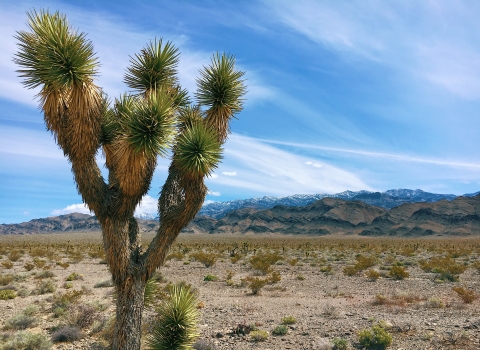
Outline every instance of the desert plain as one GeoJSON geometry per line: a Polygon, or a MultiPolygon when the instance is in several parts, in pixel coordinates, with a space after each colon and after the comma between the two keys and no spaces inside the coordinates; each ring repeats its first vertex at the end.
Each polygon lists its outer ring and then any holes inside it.
{"type": "MultiPolygon", "coordinates": [[[[165,264],[152,278],[153,298],[144,312],[143,325],[146,340],[156,319],[155,307],[165,298],[169,284],[184,283],[197,293],[200,316],[198,324],[199,337],[193,349],[351,349],[374,348],[365,344],[365,334],[380,328],[392,338],[387,349],[480,349],[480,239],[452,237],[411,238],[375,238],[336,235],[328,236],[276,235],[203,235],[181,234],[172,248],[165,264]]],[[[5,235],[0,237],[0,326],[1,330],[0,349],[8,349],[30,337],[37,339],[39,349],[108,349],[109,325],[115,309],[114,294],[107,265],[104,263],[100,231],[29,235],[5,235]]],[[[147,232],[143,238],[146,246],[152,237],[147,232]]]]}

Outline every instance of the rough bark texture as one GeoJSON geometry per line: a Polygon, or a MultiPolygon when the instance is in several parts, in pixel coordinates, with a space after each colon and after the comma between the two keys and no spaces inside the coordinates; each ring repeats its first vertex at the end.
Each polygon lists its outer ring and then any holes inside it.
{"type": "Polygon", "coordinates": [[[132,350],[140,349],[142,329],[142,313],[144,305],[144,297],[145,285],[144,276],[139,274],[135,276],[128,276],[126,281],[122,284],[115,283],[115,288],[117,293],[116,312],[116,319],[112,347],[113,349],[132,350]]]}

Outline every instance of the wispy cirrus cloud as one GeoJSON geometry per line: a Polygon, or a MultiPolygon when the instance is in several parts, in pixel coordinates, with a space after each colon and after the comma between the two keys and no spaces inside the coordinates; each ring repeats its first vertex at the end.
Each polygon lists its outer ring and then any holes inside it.
{"type": "MultiPolygon", "coordinates": [[[[232,134],[225,146],[225,161],[219,168],[231,168],[235,165],[237,176],[220,176],[211,182],[212,186],[225,186],[231,191],[235,188],[242,188],[261,193],[267,193],[280,196],[302,193],[334,193],[349,190],[372,189],[366,183],[353,173],[331,165],[325,162],[298,155],[279,149],[259,140],[253,138],[232,134]]],[[[221,175],[232,174],[228,171],[221,171],[221,175]]]]}
{"type": "Polygon", "coordinates": [[[321,45],[335,51],[349,59],[361,58],[377,62],[409,75],[411,79],[419,79],[434,84],[464,99],[480,99],[480,44],[479,39],[480,23],[474,13],[480,12],[480,4],[469,1],[436,1],[422,2],[414,1],[388,2],[377,0],[340,2],[304,0],[294,2],[286,1],[264,2],[280,22],[321,45]]]}
{"type": "MultiPolygon", "coordinates": [[[[480,169],[480,162],[464,162],[453,160],[428,158],[403,154],[397,154],[353,149],[330,147],[319,145],[290,142],[262,139],[256,139],[269,144],[273,144],[304,148],[323,150],[341,153],[346,153],[365,157],[382,158],[396,161],[418,163],[431,164],[443,166],[480,169]]],[[[316,167],[321,167],[321,164],[320,164],[309,161],[304,164],[316,167]]]]}

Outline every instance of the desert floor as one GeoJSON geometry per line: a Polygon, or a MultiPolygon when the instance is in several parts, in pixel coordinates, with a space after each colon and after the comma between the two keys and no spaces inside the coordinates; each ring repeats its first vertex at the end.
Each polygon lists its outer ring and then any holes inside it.
{"type": "MultiPolygon", "coordinates": [[[[407,239],[332,237],[246,236],[204,236],[182,235],[172,249],[169,259],[156,276],[159,302],[169,283],[184,282],[197,290],[201,317],[199,322],[200,336],[194,349],[318,349],[347,348],[362,348],[360,332],[378,324],[394,338],[388,349],[480,349],[480,299],[474,297],[480,295],[480,240],[455,238],[407,239]],[[234,334],[243,329],[255,329],[268,332],[264,339],[254,339],[253,334],[234,334]],[[289,317],[293,323],[287,325],[288,333],[274,336],[274,329],[289,317]],[[251,283],[255,280],[267,283],[254,295],[251,283]],[[408,277],[392,274],[395,265],[408,273],[408,277]],[[216,259],[213,266],[205,267],[205,256],[216,259]],[[254,266],[256,256],[262,257],[266,265],[254,266]]],[[[108,342],[108,320],[114,313],[113,291],[108,270],[103,260],[100,233],[0,236],[0,290],[13,290],[13,299],[0,300],[0,349],[6,349],[15,337],[42,334],[45,342],[66,339],[76,329],[78,340],[52,343],[51,349],[106,349],[108,342]],[[69,334],[61,334],[64,326],[71,326],[69,334]]],[[[144,328],[147,335],[155,318],[154,307],[144,313],[144,328]]]]}

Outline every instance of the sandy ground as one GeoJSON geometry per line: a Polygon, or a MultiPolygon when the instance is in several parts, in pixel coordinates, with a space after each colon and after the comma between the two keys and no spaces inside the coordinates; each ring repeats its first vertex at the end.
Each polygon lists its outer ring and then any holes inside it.
{"type": "MultiPolygon", "coordinates": [[[[480,299],[470,304],[464,303],[452,289],[454,285],[472,289],[480,296],[480,274],[477,269],[469,268],[461,274],[459,282],[437,283],[434,273],[426,273],[413,263],[406,268],[410,276],[402,281],[381,277],[375,282],[370,281],[361,273],[354,276],[345,276],[341,270],[353,259],[347,255],[341,259],[332,259],[334,253],[318,250],[310,252],[317,257],[304,257],[302,252],[290,248],[283,259],[272,268],[281,274],[281,281],[264,287],[258,295],[253,295],[246,286],[241,286],[241,278],[254,275],[246,256],[235,263],[231,262],[227,250],[223,253],[214,266],[208,267],[186,256],[179,260],[171,259],[159,270],[166,281],[175,282],[185,281],[199,290],[199,300],[202,304],[200,325],[201,335],[197,348],[201,349],[201,343],[208,344],[215,349],[331,349],[333,339],[340,338],[347,340],[352,348],[361,348],[358,343],[358,332],[382,321],[393,338],[392,349],[480,349],[480,299]],[[266,341],[254,342],[249,335],[237,335],[232,332],[239,324],[253,325],[270,333],[266,341]],[[292,316],[296,319],[285,336],[273,336],[272,332],[285,316],[292,316]],[[321,271],[321,265],[316,262],[319,258],[325,258],[332,267],[331,273],[327,274],[321,271]],[[391,302],[381,305],[374,304],[379,293],[391,302]],[[203,280],[208,273],[219,278],[216,282],[203,280]],[[233,274],[232,282],[227,283],[225,278],[229,269],[233,274]],[[294,258],[299,259],[295,266],[290,265],[287,261],[294,258]]],[[[65,268],[48,262],[56,288],[55,294],[33,294],[9,300],[0,300],[0,327],[4,327],[8,318],[19,314],[29,305],[37,305],[41,309],[35,316],[38,321],[36,326],[27,330],[34,333],[42,333],[48,336],[63,319],[53,317],[51,307],[53,295],[73,290],[81,290],[85,292],[79,303],[102,303],[106,309],[100,312],[105,317],[114,313],[112,287],[94,288],[95,284],[110,279],[106,265],[98,258],[93,259],[86,255],[84,259],[65,268]],[[64,288],[65,279],[73,272],[82,275],[82,279],[71,281],[72,285],[68,290],[64,288]]],[[[26,275],[25,280],[13,283],[18,290],[23,288],[32,293],[39,282],[34,276],[43,270],[35,269],[27,272],[23,265],[32,260],[27,253],[10,268],[0,267],[0,274],[26,275]]],[[[98,335],[86,329],[84,338],[73,343],[56,343],[52,349],[101,349],[103,344],[98,335]]],[[[414,262],[420,258],[397,256],[398,260],[409,260],[414,262]]],[[[151,319],[151,312],[145,312],[144,320],[147,325],[151,319]]],[[[374,267],[382,273],[381,263],[374,267]]],[[[387,253],[378,255],[381,262],[387,253]]],[[[5,253],[0,262],[8,261],[5,253]]],[[[480,259],[477,255],[469,259],[480,259]]],[[[68,261],[67,256],[61,261],[68,261]]]]}

